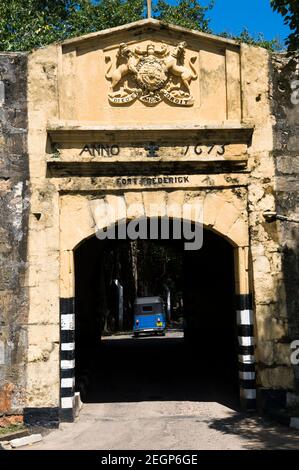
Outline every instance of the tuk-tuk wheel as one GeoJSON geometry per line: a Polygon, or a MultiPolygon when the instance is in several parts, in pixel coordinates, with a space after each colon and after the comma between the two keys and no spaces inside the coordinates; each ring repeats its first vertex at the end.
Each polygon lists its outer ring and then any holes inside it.
{"type": "Polygon", "coordinates": [[[134,337],[137,338],[139,337],[139,333],[135,332],[134,333],[134,337]]]}

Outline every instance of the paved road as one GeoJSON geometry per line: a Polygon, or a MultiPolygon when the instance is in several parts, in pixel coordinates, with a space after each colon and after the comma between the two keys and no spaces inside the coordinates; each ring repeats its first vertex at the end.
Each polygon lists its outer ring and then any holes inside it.
{"type": "Polygon", "coordinates": [[[36,445],[31,449],[86,449],[133,450],[137,449],[156,450],[163,449],[170,450],[191,449],[197,450],[275,449],[299,449],[299,433],[284,427],[274,426],[257,417],[249,417],[241,413],[238,407],[238,385],[235,380],[235,367],[227,360],[207,363],[207,354],[201,354],[197,349],[185,348],[181,333],[169,333],[166,338],[150,338],[134,340],[129,336],[106,338],[96,362],[93,375],[94,379],[85,398],[85,404],[76,423],[62,425],[60,429],[52,432],[45,437],[42,443],[36,445]]]}
{"type": "Polygon", "coordinates": [[[62,425],[60,430],[55,430],[45,437],[43,442],[30,448],[41,450],[51,449],[64,450],[97,450],[101,449],[116,450],[135,450],[139,449],[154,450],[178,450],[182,449],[199,450],[292,449],[299,449],[299,433],[291,431],[287,428],[274,426],[254,417],[249,418],[222,405],[211,402],[205,403],[183,402],[141,402],[137,403],[90,404],[85,405],[77,423],[62,425]]]}

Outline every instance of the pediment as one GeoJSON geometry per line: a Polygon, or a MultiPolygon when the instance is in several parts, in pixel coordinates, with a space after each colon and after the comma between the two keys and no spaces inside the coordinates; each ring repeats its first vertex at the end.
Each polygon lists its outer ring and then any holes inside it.
{"type": "Polygon", "coordinates": [[[241,121],[241,111],[240,47],[236,42],[226,39],[167,24],[156,20],[150,19],[72,39],[61,43],[61,60],[59,68],[59,90],[61,119],[72,121],[112,122],[118,124],[142,122],[147,123],[162,122],[224,122],[228,120],[241,121]]]}
{"type": "Polygon", "coordinates": [[[89,42],[95,42],[104,40],[110,37],[116,38],[125,34],[134,36],[134,37],[148,33],[149,34],[155,34],[159,33],[163,36],[169,37],[169,35],[173,35],[177,37],[178,40],[189,38],[189,40],[199,41],[221,45],[229,45],[233,47],[240,47],[238,42],[228,38],[189,29],[179,26],[165,23],[165,22],[153,19],[145,19],[120,26],[99,31],[63,41],[61,44],[66,48],[78,47],[89,42]]]}

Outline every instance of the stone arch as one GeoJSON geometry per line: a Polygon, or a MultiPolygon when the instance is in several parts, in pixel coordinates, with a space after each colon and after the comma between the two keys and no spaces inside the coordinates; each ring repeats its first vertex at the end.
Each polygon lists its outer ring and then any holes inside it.
{"type": "MultiPolygon", "coordinates": [[[[207,192],[203,198],[201,194],[191,199],[186,199],[186,192],[182,190],[173,192],[159,191],[128,192],[121,195],[110,194],[90,200],[84,196],[75,196],[67,195],[62,197],[60,217],[61,236],[60,247],[61,251],[67,251],[75,249],[77,245],[95,233],[96,227],[105,228],[121,220],[130,220],[143,217],[168,216],[172,218],[181,217],[180,207],[187,204],[194,207],[198,204],[202,204],[203,212],[203,226],[228,240],[235,247],[245,247],[249,245],[248,232],[248,222],[245,201],[240,201],[237,196],[225,197],[225,192],[207,192]],[[107,211],[107,204],[114,210],[115,217],[112,212],[107,211]],[[152,212],[151,207],[157,208],[157,212],[152,212]]],[[[196,222],[195,217],[190,217],[192,222],[196,222]]]]}
{"type": "Polygon", "coordinates": [[[94,198],[88,198],[82,195],[66,195],[61,197],[60,216],[60,294],[61,332],[61,397],[62,419],[69,420],[74,418],[74,372],[71,371],[74,366],[74,353],[67,348],[75,348],[74,342],[75,314],[74,302],[75,290],[74,251],[85,240],[95,235],[96,229],[104,229],[120,221],[125,222],[139,218],[162,217],[181,218],[180,207],[184,204],[189,203],[191,207],[191,214],[189,220],[196,222],[192,215],[192,211],[198,203],[203,206],[203,227],[226,239],[233,246],[235,255],[235,284],[239,347],[240,388],[241,400],[246,408],[254,408],[256,399],[253,318],[252,301],[249,284],[249,251],[247,211],[245,206],[246,201],[229,191],[197,193],[195,197],[185,191],[129,191],[121,195],[109,194],[94,198]],[[156,206],[157,212],[153,212],[151,205],[156,206]],[[71,367],[65,371],[62,365],[71,367]],[[110,211],[106,208],[118,209],[110,211]]]}

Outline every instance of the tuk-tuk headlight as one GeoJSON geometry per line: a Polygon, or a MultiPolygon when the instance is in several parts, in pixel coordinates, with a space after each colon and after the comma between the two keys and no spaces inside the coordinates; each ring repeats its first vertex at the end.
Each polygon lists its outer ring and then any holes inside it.
{"type": "Polygon", "coordinates": [[[137,318],[136,322],[136,326],[140,325],[139,324],[139,320],[137,318]]]}

